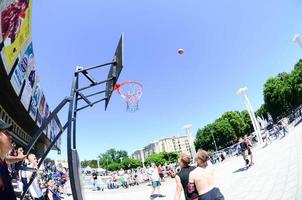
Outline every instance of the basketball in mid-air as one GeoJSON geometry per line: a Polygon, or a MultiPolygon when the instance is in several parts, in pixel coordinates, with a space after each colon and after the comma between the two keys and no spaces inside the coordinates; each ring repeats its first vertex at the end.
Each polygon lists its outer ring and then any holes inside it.
{"type": "Polygon", "coordinates": [[[178,54],[182,55],[184,53],[184,49],[180,48],[178,50],[178,54]]]}

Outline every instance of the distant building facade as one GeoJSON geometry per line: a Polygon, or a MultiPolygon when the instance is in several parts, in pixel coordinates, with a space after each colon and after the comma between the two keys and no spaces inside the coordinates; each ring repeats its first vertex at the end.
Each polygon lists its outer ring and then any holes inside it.
{"type": "Polygon", "coordinates": [[[144,162],[146,158],[153,154],[163,152],[174,152],[179,154],[181,153],[185,153],[194,157],[190,148],[190,141],[188,136],[180,136],[178,137],[170,137],[161,139],[157,141],[151,143],[143,148],[143,149],[135,151],[132,155],[132,157],[143,162],[144,162]]]}

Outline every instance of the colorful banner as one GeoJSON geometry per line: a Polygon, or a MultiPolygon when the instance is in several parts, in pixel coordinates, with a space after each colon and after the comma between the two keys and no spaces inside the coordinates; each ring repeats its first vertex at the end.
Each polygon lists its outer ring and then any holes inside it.
{"type": "Polygon", "coordinates": [[[39,81],[36,85],[31,101],[29,112],[29,114],[35,122],[36,119],[37,111],[37,110],[39,103],[41,95],[41,89],[39,81]]]}
{"type": "MultiPolygon", "coordinates": [[[[20,101],[28,112],[32,119],[36,122],[39,127],[42,123],[50,114],[50,110],[44,94],[41,89],[39,82],[39,78],[36,72],[36,68],[34,59],[33,46],[31,40],[31,24],[32,4],[32,0],[0,0],[0,58],[2,61],[7,75],[10,79],[11,84],[16,94],[21,97],[20,101]]],[[[54,120],[45,128],[44,133],[48,138],[53,140],[59,130],[57,123],[54,120]]],[[[61,139],[58,140],[57,145],[61,144],[61,139]]]]}
{"type": "Polygon", "coordinates": [[[11,70],[15,61],[19,55],[23,47],[31,34],[31,16],[32,4],[31,0],[24,0],[10,1],[11,3],[9,5],[7,0],[5,1],[1,0],[1,4],[0,8],[5,8],[1,12],[1,35],[4,47],[1,52],[1,56],[6,70],[9,74],[11,70]]]}
{"type": "Polygon", "coordinates": [[[18,64],[13,72],[11,79],[11,83],[17,95],[21,94],[20,93],[20,91],[26,77],[26,73],[29,69],[31,65],[34,65],[34,56],[33,52],[32,43],[30,43],[23,55],[20,59],[18,63],[18,64]]]}
{"type": "Polygon", "coordinates": [[[36,72],[35,65],[32,65],[28,71],[26,79],[24,88],[22,94],[21,98],[21,102],[27,111],[29,108],[29,106],[31,98],[33,94],[33,90],[36,84],[39,80],[37,74],[36,76],[36,72]]]}

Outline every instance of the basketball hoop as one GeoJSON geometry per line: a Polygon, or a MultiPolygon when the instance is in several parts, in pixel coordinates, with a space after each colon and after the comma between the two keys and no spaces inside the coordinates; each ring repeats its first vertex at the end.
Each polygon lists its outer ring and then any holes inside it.
{"type": "Polygon", "coordinates": [[[138,104],[143,92],[143,85],[140,83],[136,81],[125,81],[125,82],[118,84],[115,85],[114,90],[116,90],[121,97],[126,101],[127,107],[127,111],[130,112],[134,112],[138,110],[138,104]]]}

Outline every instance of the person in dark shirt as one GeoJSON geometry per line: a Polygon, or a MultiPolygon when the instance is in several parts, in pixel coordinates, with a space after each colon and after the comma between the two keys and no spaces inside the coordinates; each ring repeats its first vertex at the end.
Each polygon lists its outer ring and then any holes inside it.
{"type": "MultiPolygon", "coordinates": [[[[184,195],[186,200],[190,200],[195,198],[191,195],[189,198],[187,186],[189,181],[189,173],[197,167],[191,166],[189,165],[191,161],[190,156],[182,153],[180,156],[179,163],[181,168],[180,172],[176,174],[175,178],[176,182],[176,190],[174,198],[174,200],[180,200],[181,192],[182,191],[184,191],[184,195]]],[[[198,196],[198,194],[195,195],[198,196]]]]}
{"type": "Polygon", "coordinates": [[[96,171],[94,170],[92,174],[93,182],[93,191],[100,190],[100,188],[98,184],[98,180],[96,179],[98,179],[98,175],[96,171]]]}
{"type": "MultiPolygon", "coordinates": [[[[16,197],[11,183],[11,179],[6,162],[6,157],[12,146],[11,139],[12,141],[10,129],[11,131],[12,129],[12,125],[10,124],[5,123],[4,121],[0,119],[0,199],[7,200],[16,200],[16,197]]],[[[20,160],[15,160],[12,158],[9,160],[14,161],[18,161],[20,160]]]]}
{"type": "Polygon", "coordinates": [[[247,151],[248,147],[246,142],[240,137],[239,139],[240,151],[242,156],[245,163],[246,168],[250,167],[249,166],[249,162],[250,162],[248,158],[247,157],[247,151]]]}

